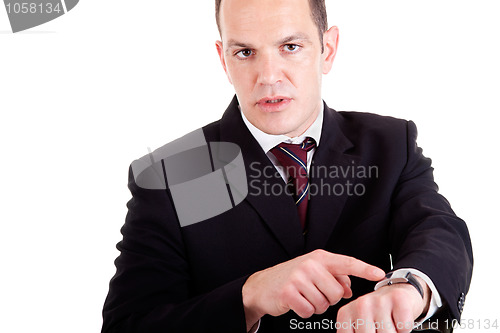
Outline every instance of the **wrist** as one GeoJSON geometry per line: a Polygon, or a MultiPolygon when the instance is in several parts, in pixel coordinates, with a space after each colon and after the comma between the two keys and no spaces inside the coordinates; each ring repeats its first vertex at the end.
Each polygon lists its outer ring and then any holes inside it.
{"type": "Polygon", "coordinates": [[[424,306],[423,308],[422,315],[424,315],[428,312],[430,305],[431,296],[431,292],[429,287],[425,281],[423,279],[416,275],[414,275],[414,276],[419,283],[422,288],[423,294],[423,302],[424,306]]]}
{"type": "Polygon", "coordinates": [[[252,287],[253,275],[252,275],[246,281],[242,288],[242,299],[245,315],[247,330],[247,332],[251,331],[263,315],[258,310],[255,299],[256,293],[254,292],[252,287]]]}
{"type": "MultiPolygon", "coordinates": [[[[385,286],[392,286],[406,289],[420,296],[421,302],[417,302],[422,305],[421,308],[422,309],[421,313],[418,317],[426,314],[430,306],[431,294],[430,288],[424,280],[418,276],[404,270],[396,270],[396,271],[388,273],[385,278],[376,284],[375,290],[385,286]]],[[[415,297],[416,302],[417,301],[418,297],[415,297]]]]}

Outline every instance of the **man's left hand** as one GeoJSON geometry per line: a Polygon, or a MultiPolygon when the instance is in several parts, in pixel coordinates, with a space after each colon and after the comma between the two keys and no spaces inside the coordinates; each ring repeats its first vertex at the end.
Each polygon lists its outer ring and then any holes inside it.
{"type": "Polygon", "coordinates": [[[382,287],[351,302],[340,309],[337,316],[337,322],[340,328],[336,332],[343,333],[373,333],[377,332],[392,333],[407,333],[412,331],[415,320],[427,312],[430,301],[430,290],[426,283],[420,278],[416,277],[423,288],[424,292],[424,297],[411,285],[406,283],[389,285],[382,287]]]}

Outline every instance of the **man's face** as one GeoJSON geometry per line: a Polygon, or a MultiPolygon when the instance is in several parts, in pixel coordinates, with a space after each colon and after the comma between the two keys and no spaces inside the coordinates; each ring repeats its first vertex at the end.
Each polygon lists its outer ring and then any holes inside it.
{"type": "Polygon", "coordinates": [[[325,48],[323,54],[317,27],[312,19],[308,0],[223,0],[220,15],[222,41],[216,43],[220,58],[229,80],[234,86],[242,110],[249,121],[259,129],[269,134],[284,134],[291,137],[301,135],[314,121],[321,107],[321,88],[322,74],[329,73],[337,47],[338,29],[334,27],[324,34],[324,43],[325,48]]]}

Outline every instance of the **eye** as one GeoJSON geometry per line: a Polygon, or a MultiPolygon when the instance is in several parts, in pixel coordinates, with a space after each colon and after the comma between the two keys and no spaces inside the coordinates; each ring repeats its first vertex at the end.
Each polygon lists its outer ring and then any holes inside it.
{"type": "Polygon", "coordinates": [[[236,56],[239,58],[244,59],[248,58],[253,54],[252,50],[248,49],[244,49],[236,53],[236,56]]]}
{"type": "Polygon", "coordinates": [[[292,53],[297,52],[300,48],[300,46],[295,44],[287,44],[285,45],[284,46],[284,50],[287,52],[292,53]]]}

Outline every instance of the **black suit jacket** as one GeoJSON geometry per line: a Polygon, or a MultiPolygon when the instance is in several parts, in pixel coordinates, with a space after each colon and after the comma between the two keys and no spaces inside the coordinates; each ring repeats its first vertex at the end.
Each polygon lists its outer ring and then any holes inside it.
{"type": "MultiPolygon", "coordinates": [[[[103,332],[246,332],[241,289],[250,274],[317,249],[321,249],[354,257],[389,271],[391,267],[391,254],[394,268],[416,268],[429,276],[439,291],[449,318],[459,318],[463,304],[463,295],[468,292],[472,271],[472,251],[467,228],[464,222],[455,215],[446,199],[439,194],[432,173],[431,160],[423,156],[416,143],[417,131],[412,122],[370,114],[354,112],[337,112],[325,106],[324,120],[320,143],[314,155],[311,168],[311,186],[315,185],[318,193],[311,195],[308,210],[308,234],[303,235],[293,199],[284,192],[274,191],[277,195],[266,195],[265,187],[283,188],[284,182],[277,173],[264,175],[250,163],[259,162],[262,167],[273,167],[270,161],[244,124],[235,97],[221,119],[202,128],[207,142],[223,141],[235,143],[241,148],[248,180],[254,180],[245,200],[229,211],[204,221],[184,227],[180,226],[169,190],[148,190],[138,187],[131,170],[128,184],[134,198],[129,201],[126,222],[122,229],[123,239],[116,247],[122,252],[115,262],[117,271],[110,283],[110,290],[103,309],[103,332]],[[369,168],[373,171],[370,175],[356,173],[369,168]],[[348,182],[352,184],[350,195],[348,182]]],[[[279,317],[263,316],[259,332],[292,332],[290,319],[303,320],[291,312],[279,317]]],[[[372,291],[375,283],[353,277],[352,284],[354,298],[372,291]]],[[[337,310],[347,302],[342,301],[322,315],[315,315],[307,321],[335,320],[337,310]]]]}

